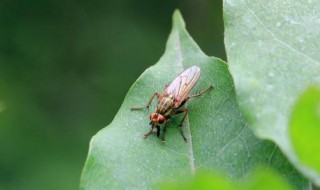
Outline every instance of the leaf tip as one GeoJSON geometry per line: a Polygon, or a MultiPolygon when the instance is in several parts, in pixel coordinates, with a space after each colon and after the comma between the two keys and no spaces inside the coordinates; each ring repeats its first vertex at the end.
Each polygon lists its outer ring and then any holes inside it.
{"type": "Polygon", "coordinates": [[[182,16],[180,11],[177,9],[176,9],[173,14],[173,25],[176,27],[181,28],[185,28],[185,23],[182,16]]]}

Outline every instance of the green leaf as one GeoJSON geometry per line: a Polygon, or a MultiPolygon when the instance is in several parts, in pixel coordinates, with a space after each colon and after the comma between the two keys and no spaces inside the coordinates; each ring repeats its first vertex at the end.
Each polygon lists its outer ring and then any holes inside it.
{"type": "Polygon", "coordinates": [[[110,125],[99,132],[92,138],[89,152],[81,180],[81,189],[150,189],[161,180],[174,181],[182,174],[191,174],[197,171],[206,170],[224,173],[231,179],[245,176],[255,165],[264,165],[270,168],[274,168],[281,172],[292,184],[301,189],[307,185],[307,181],[303,179],[287,161],[273,143],[256,139],[243,120],[236,102],[233,82],[226,63],[219,59],[206,56],[189,35],[185,29],[185,25],[180,13],[176,11],[173,17],[173,28],[168,40],[165,52],[157,64],[146,70],[133,85],[129,91],[119,111],[110,125]],[[190,100],[187,104],[189,111],[188,119],[184,124],[184,131],[190,142],[185,143],[180,135],[177,125],[181,118],[176,118],[169,126],[166,135],[166,142],[162,143],[154,134],[143,140],[143,134],[148,133],[149,113],[155,108],[155,102],[150,110],[142,111],[130,111],[131,107],[145,106],[153,92],[161,92],[166,84],[176,77],[180,72],[193,65],[201,67],[201,76],[192,93],[206,88],[212,84],[216,88],[199,98],[190,100]]]}
{"type": "Polygon", "coordinates": [[[311,168],[306,166],[300,162],[293,150],[290,138],[288,134],[288,127],[294,103],[302,92],[311,84],[320,82],[320,55],[319,51],[320,43],[320,26],[319,22],[320,12],[320,1],[312,0],[305,1],[301,0],[294,1],[290,0],[279,1],[277,0],[263,1],[247,0],[224,0],[225,42],[230,70],[234,78],[237,96],[240,108],[243,112],[244,116],[248,122],[249,126],[253,128],[256,134],[260,137],[273,140],[300,171],[311,179],[315,183],[320,185],[320,173],[311,168]]]}
{"type": "Polygon", "coordinates": [[[320,138],[320,88],[315,87],[311,87],[300,97],[296,105],[295,105],[290,125],[290,133],[295,153],[296,153],[299,159],[304,164],[310,167],[315,168],[318,173],[320,173],[320,146],[319,148],[320,141],[319,136],[320,138]]]}

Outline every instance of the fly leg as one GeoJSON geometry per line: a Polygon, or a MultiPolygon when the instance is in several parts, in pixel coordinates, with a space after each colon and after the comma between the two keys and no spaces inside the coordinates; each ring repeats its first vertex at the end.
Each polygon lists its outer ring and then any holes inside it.
{"type": "Polygon", "coordinates": [[[160,126],[156,126],[157,132],[156,130],[157,134],[157,137],[160,137],[160,126]]]}
{"type": "Polygon", "coordinates": [[[161,138],[162,142],[165,142],[165,134],[167,125],[165,124],[164,128],[163,129],[163,133],[161,138]]]}
{"type": "Polygon", "coordinates": [[[182,126],[184,121],[186,118],[188,113],[188,109],[187,108],[183,108],[179,110],[174,111],[176,112],[174,113],[177,114],[184,113],[184,115],[178,126],[179,126],[180,132],[182,136],[182,138],[183,138],[185,142],[187,142],[187,138],[185,136],[183,132],[182,126]]]}
{"type": "Polygon", "coordinates": [[[146,138],[154,132],[154,127],[152,127],[150,131],[148,133],[144,134],[144,138],[146,138]]]}
{"type": "Polygon", "coordinates": [[[198,97],[210,90],[214,88],[212,85],[210,86],[208,86],[210,87],[202,91],[200,91],[200,92],[193,95],[187,96],[181,103],[178,107],[177,109],[179,109],[191,98],[198,97]]]}
{"type": "Polygon", "coordinates": [[[167,127],[167,125],[170,121],[171,120],[171,116],[169,114],[169,117],[168,115],[164,124],[163,131],[163,133],[161,137],[162,142],[165,142],[165,135],[167,127]]]}
{"type": "Polygon", "coordinates": [[[157,132],[157,137],[161,136],[160,135],[160,127],[158,126],[154,127],[153,125],[151,129],[148,133],[144,134],[144,138],[146,138],[150,135],[155,132],[157,132]]]}
{"type": "Polygon", "coordinates": [[[179,124],[180,132],[185,142],[187,142],[187,138],[185,137],[182,129],[182,125],[184,121],[186,118],[188,111],[188,109],[186,108],[178,109],[180,108],[191,98],[198,97],[210,90],[214,88],[211,84],[211,86],[208,86],[210,87],[196,94],[188,96],[183,100],[175,112],[175,114],[185,113],[183,117],[183,118],[179,124]]]}
{"type": "Polygon", "coordinates": [[[133,110],[141,110],[148,109],[154,98],[156,96],[158,100],[160,98],[160,94],[158,93],[154,93],[145,107],[135,108],[136,107],[132,108],[129,109],[133,110]]]}
{"type": "Polygon", "coordinates": [[[188,98],[191,98],[198,97],[205,93],[214,88],[211,84],[209,87],[210,88],[204,89],[206,90],[201,91],[198,93],[188,96],[188,98]]]}

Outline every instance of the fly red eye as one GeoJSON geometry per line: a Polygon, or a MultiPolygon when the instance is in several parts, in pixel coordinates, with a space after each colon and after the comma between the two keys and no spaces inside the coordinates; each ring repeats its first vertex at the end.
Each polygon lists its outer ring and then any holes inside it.
{"type": "Polygon", "coordinates": [[[162,124],[165,120],[165,118],[161,115],[159,115],[158,118],[158,123],[162,124]]]}
{"type": "Polygon", "coordinates": [[[153,114],[149,114],[151,115],[149,116],[151,121],[156,122],[157,122],[158,118],[158,115],[160,114],[155,113],[151,113],[153,114]]]}

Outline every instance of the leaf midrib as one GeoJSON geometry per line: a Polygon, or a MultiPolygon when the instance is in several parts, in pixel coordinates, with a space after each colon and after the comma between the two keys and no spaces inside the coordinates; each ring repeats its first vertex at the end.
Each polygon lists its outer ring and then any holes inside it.
{"type": "MultiPolygon", "coordinates": [[[[188,138],[188,144],[189,146],[188,151],[188,155],[190,167],[191,174],[194,175],[195,173],[195,159],[193,150],[192,137],[190,127],[189,119],[188,114],[184,122],[187,130],[188,138]]],[[[176,62],[179,68],[180,66],[181,70],[180,72],[181,72],[185,69],[183,66],[183,60],[182,53],[181,48],[182,50],[180,39],[180,31],[176,29],[177,41],[178,50],[177,53],[177,60],[176,62]]],[[[185,105],[186,109],[187,107],[187,102],[185,105]]]]}

